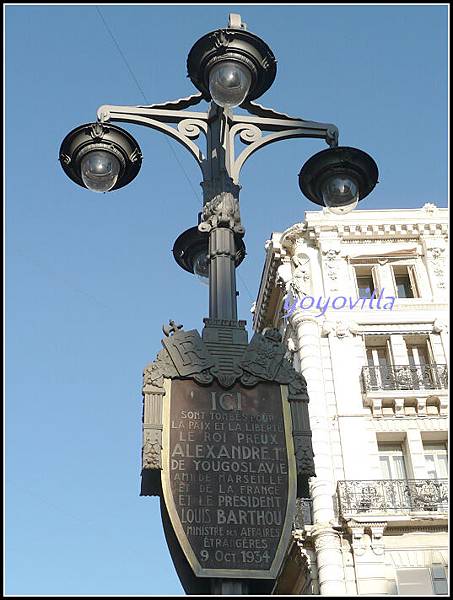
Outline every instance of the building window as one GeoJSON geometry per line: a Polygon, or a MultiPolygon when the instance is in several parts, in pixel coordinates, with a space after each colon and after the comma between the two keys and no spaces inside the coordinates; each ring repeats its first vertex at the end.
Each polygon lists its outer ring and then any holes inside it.
{"type": "Polygon", "coordinates": [[[369,383],[372,387],[372,389],[394,389],[393,383],[389,344],[387,339],[380,339],[378,344],[374,339],[372,343],[370,340],[366,340],[367,374],[369,379],[369,383]]]}
{"type": "Polygon", "coordinates": [[[393,444],[381,443],[378,445],[380,465],[381,465],[382,478],[388,480],[407,480],[407,474],[403,449],[401,444],[393,444]]]}
{"type": "Polygon", "coordinates": [[[415,367],[423,367],[430,364],[429,354],[430,354],[427,342],[420,344],[411,344],[406,342],[407,351],[408,355],[409,365],[415,367]]]}
{"type": "Polygon", "coordinates": [[[397,297],[402,299],[417,298],[419,297],[418,289],[416,284],[415,267],[410,265],[393,265],[392,268],[395,284],[395,288],[397,297]]]}
{"type": "Polygon", "coordinates": [[[429,568],[411,568],[407,569],[397,569],[397,577],[398,595],[407,595],[420,596],[433,595],[433,584],[429,568]]]}
{"type": "Polygon", "coordinates": [[[358,297],[362,299],[369,299],[376,296],[376,287],[375,278],[374,267],[370,266],[362,266],[358,267],[355,267],[355,271],[357,291],[358,297]]]}
{"type": "Polygon", "coordinates": [[[428,479],[448,479],[448,466],[447,449],[445,443],[430,443],[424,442],[424,448],[425,462],[428,479]]]}
{"type": "Polygon", "coordinates": [[[427,339],[423,342],[415,343],[411,342],[406,339],[406,344],[410,374],[412,381],[412,386],[414,390],[421,389],[432,389],[437,388],[439,384],[437,371],[435,367],[430,346],[427,339]]]}
{"type": "Polygon", "coordinates": [[[447,595],[448,591],[446,569],[440,564],[437,565],[433,564],[431,571],[433,583],[434,591],[434,595],[447,595]]]}

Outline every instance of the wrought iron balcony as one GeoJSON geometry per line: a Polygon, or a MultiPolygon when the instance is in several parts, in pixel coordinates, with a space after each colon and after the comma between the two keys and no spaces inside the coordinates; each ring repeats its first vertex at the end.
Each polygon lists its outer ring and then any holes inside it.
{"type": "Polygon", "coordinates": [[[337,485],[339,509],[340,514],[344,517],[367,513],[383,513],[388,514],[395,513],[399,514],[403,513],[422,512],[446,513],[448,505],[448,479],[424,479],[422,480],[357,480],[339,481],[337,485]]]}
{"type": "Polygon", "coordinates": [[[364,392],[380,391],[385,390],[419,390],[446,389],[448,386],[448,374],[446,365],[432,364],[418,366],[398,365],[391,365],[376,367],[363,367],[362,372],[362,388],[364,392]]]}

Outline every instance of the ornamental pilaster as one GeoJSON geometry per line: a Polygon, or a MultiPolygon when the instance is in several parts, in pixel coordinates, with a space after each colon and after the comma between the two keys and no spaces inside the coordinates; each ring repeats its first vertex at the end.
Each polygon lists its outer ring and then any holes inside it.
{"type": "Polygon", "coordinates": [[[339,534],[330,525],[324,524],[320,524],[312,528],[311,535],[314,541],[314,545],[317,559],[319,588],[320,595],[328,595],[332,596],[345,595],[347,594],[345,579],[341,541],[339,534]]]}
{"type": "Polygon", "coordinates": [[[439,232],[433,232],[431,235],[423,234],[421,238],[425,258],[425,262],[433,294],[433,300],[439,302],[447,302],[447,264],[448,260],[447,255],[447,243],[444,237],[437,234],[439,232]]]}
{"type": "Polygon", "coordinates": [[[326,402],[321,354],[319,320],[315,317],[297,309],[290,317],[291,324],[297,336],[298,355],[301,372],[307,382],[307,389],[310,399],[308,406],[312,436],[316,477],[310,481],[310,493],[313,503],[313,515],[314,523],[321,522],[328,522],[335,518],[333,496],[335,491],[328,415],[326,402]]]}

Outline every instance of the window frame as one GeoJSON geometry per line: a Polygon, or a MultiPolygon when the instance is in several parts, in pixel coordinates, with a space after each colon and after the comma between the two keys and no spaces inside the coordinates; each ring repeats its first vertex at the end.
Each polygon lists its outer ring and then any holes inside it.
{"type": "Polygon", "coordinates": [[[400,262],[394,261],[389,263],[394,288],[395,298],[398,300],[412,300],[421,298],[420,292],[420,288],[418,284],[419,277],[417,271],[417,266],[415,262],[400,262]],[[398,288],[396,278],[401,275],[406,275],[406,273],[409,280],[409,284],[413,295],[409,297],[406,296],[402,297],[398,295],[398,288]],[[395,273],[395,269],[405,269],[405,273],[395,273]]]}
{"type": "Polygon", "coordinates": [[[352,264],[353,271],[354,275],[354,281],[356,296],[358,300],[367,300],[378,297],[380,292],[380,284],[378,272],[378,266],[374,263],[370,263],[366,264],[352,264]],[[360,296],[360,289],[358,283],[358,279],[362,278],[367,277],[372,280],[373,286],[373,290],[369,298],[363,297],[360,296]],[[361,270],[364,273],[360,273],[361,270]]]}
{"type": "Polygon", "coordinates": [[[447,473],[446,477],[448,478],[448,450],[446,441],[427,441],[423,440],[423,452],[425,460],[425,465],[427,476],[428,474],[428,467],[426,461],[426,455],[432,455],[434,460],[433,461],[436,475],[437,476],[433,478],[429,477],[429,479],[433,479],[436,480],[441,479],[445,479],[445,477],[440,477],[439,474],[442,469],[439,468],[438,456],[445,456],[446,462],[446,469],[447,473]]]}

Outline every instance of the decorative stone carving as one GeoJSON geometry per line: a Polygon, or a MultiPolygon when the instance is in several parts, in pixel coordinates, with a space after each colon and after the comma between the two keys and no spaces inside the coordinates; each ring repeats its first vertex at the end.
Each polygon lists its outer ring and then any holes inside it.
{"type": "Polygon", "coordinates": [[[261,379],[270,381],[274,380],[285,353],[285,349],[281,342],[281,335],[277,329],[267,329],[263,335],[259,334],[254,335],[241,361],[241,366],[243,370],[261,379]]]}
{"type": "Polygon", "coordinates": [[[428,213],[432,214],[433,213],[438,210],[438,207],[433,203],[425,203],[422,208],[423,209],[428,213]]]}
{"type": "Polygon", "coordinates": [[[366,546],[367,536],[364,536],[364,525],[352,524],[350,526],[352,537],[352,546],[355,555],[360,556],[364,554],[366,550],[366,546]]]}
{"type": "Polygon", "coordinates": [[[204,189],[205,195],[209,198],[212,194],[214,197],[205,203],[202,212],[202,222],[199,226],[200,231],[204,231],[208,232],[213,228],[221,225],[228,227],[238,234],[242,235],[246,232],[241,223],[238,195],[239,191],[239,186],[235,186],[236,195],[230,192],[222,192],[216,195],[215,191],[211,192],[207,189],[208,182],[204,182],[204,189]]]}
{"type": "Polygon", "coordinates": [[[340,540],[338,532],[328,525],[320,524],[321,525],[316,525],[312,528],[311,533],[314,540],[315,549],[317,553],[323,550],[329,549],[334,550],[340,550],[340,540]]]}
{"type": "Polygon", "coordinates": [[[338,257],[340,253],[340,249],[331,248],[322,250],[323,259],[326,270],[326,276],[332,280],[331,289],[334,291],[338,289],[336,282],[338,278],[338,257]]]}
{"type": "Polygon", "coordinates": [[[311,281],[310,268],[309,264],[310,260],[307,256],[294,256],[291,261],[294,268],[292,275],[292,280],[290,286],[293,295],[299,299],[311,293],[311,281]]]}
{"type": "Polygon", "coordinates": [[[146,367],[143,374],[144,376],[144,382],[143,393],[164,393],[163,382],[164,377],[167,378],[173,378],[178,376],[178,372],[166,350],[162,350],[157,354],[157,359],[146,367]]]}
{"type": "Polygon", "coordinates": [[[162,340],[165,347],[170,355],[175,366],[180,376],[184,377],[195,374],[200,374],[204,372],[215,365],[214,361],[197,330],[193,330],[186,332],[179,330],[172,335],[162,340]]]}
{"type": "Polygon", "coordinates": [[[162,467],[161,455],[162,445],[162,432],[160,428],[145,428],[144,431],[143,454],[143,459],[142,463],[143,469],[161,469],[162,467]]]}
{"type": "Polygon", "coordinates": [[[427,256],[432,268],[432,271],[435,276],[436,282],[437,287],[441,289],[445,289],[445,248],[438,246],[434,246],[427,249],[427,256]]]}
{"type": "Polygon", "coordinates": [[[446,324],[439,319],[436,319],[433,324],[433,333],[440,333],[446,329],[446,324]]]}
{"type": "Polygon", "coordinates": [[[340,339],[354,335],[358,334],[358,325],[353,321],[345,322],[347,321],[338,321],[334,322],[330,321],[324,321],[322,328],[322,334],[329,336],[334,335],[340,339]]]}
{"type": "Polygon", "coordinates": [[[395,417],[404,417],[404,398],[395,398],[394,404],[395,410],[395,417]]]}
{"type": "Polygon", "coordinates": [[[426,408],[427,398],[425,397],[417,397],[416,400],[417,415],[422,416],[426,416],[426,408]]]}
{"type": "Polygon", "coordinates": [[[168,337],[173,334],[184,327],[180,324],[178,324],[173,320],[169,320],[169,325],[163,325],[162,328],[163,333],[168,337]]]}
{"type": "Polygon", "coordinates": [[[297,462],[298,472],[303,474],[308,477],[316,476],[314,469],[314,455],[312,445],[311,434],[295,432],[293,433],[296,461],[297,462]]]}
{"type": "Polygon", "coordinates": [[[307,230],[307,225],[304,223],[296,223],[284,232],[281,237],[281,245],[286,249],[291,252],[293,251],[294,247],[297,243],[304,235],[307,230]]]}
{"type": "Polygon", "coordinates": [[[368,526],[371,531],[371,548],[376,555],[383,555],[385,551],[384,537],[383,534],[384,530],[388,523],[373,523],[368,526]]]}
{"type": "Polygon", "coordinates": [[[277,287],[281,288],[286,294],[290,293],[292,278],[291,264],[287,259],[277,268],[275,280],[277,287]]]}

